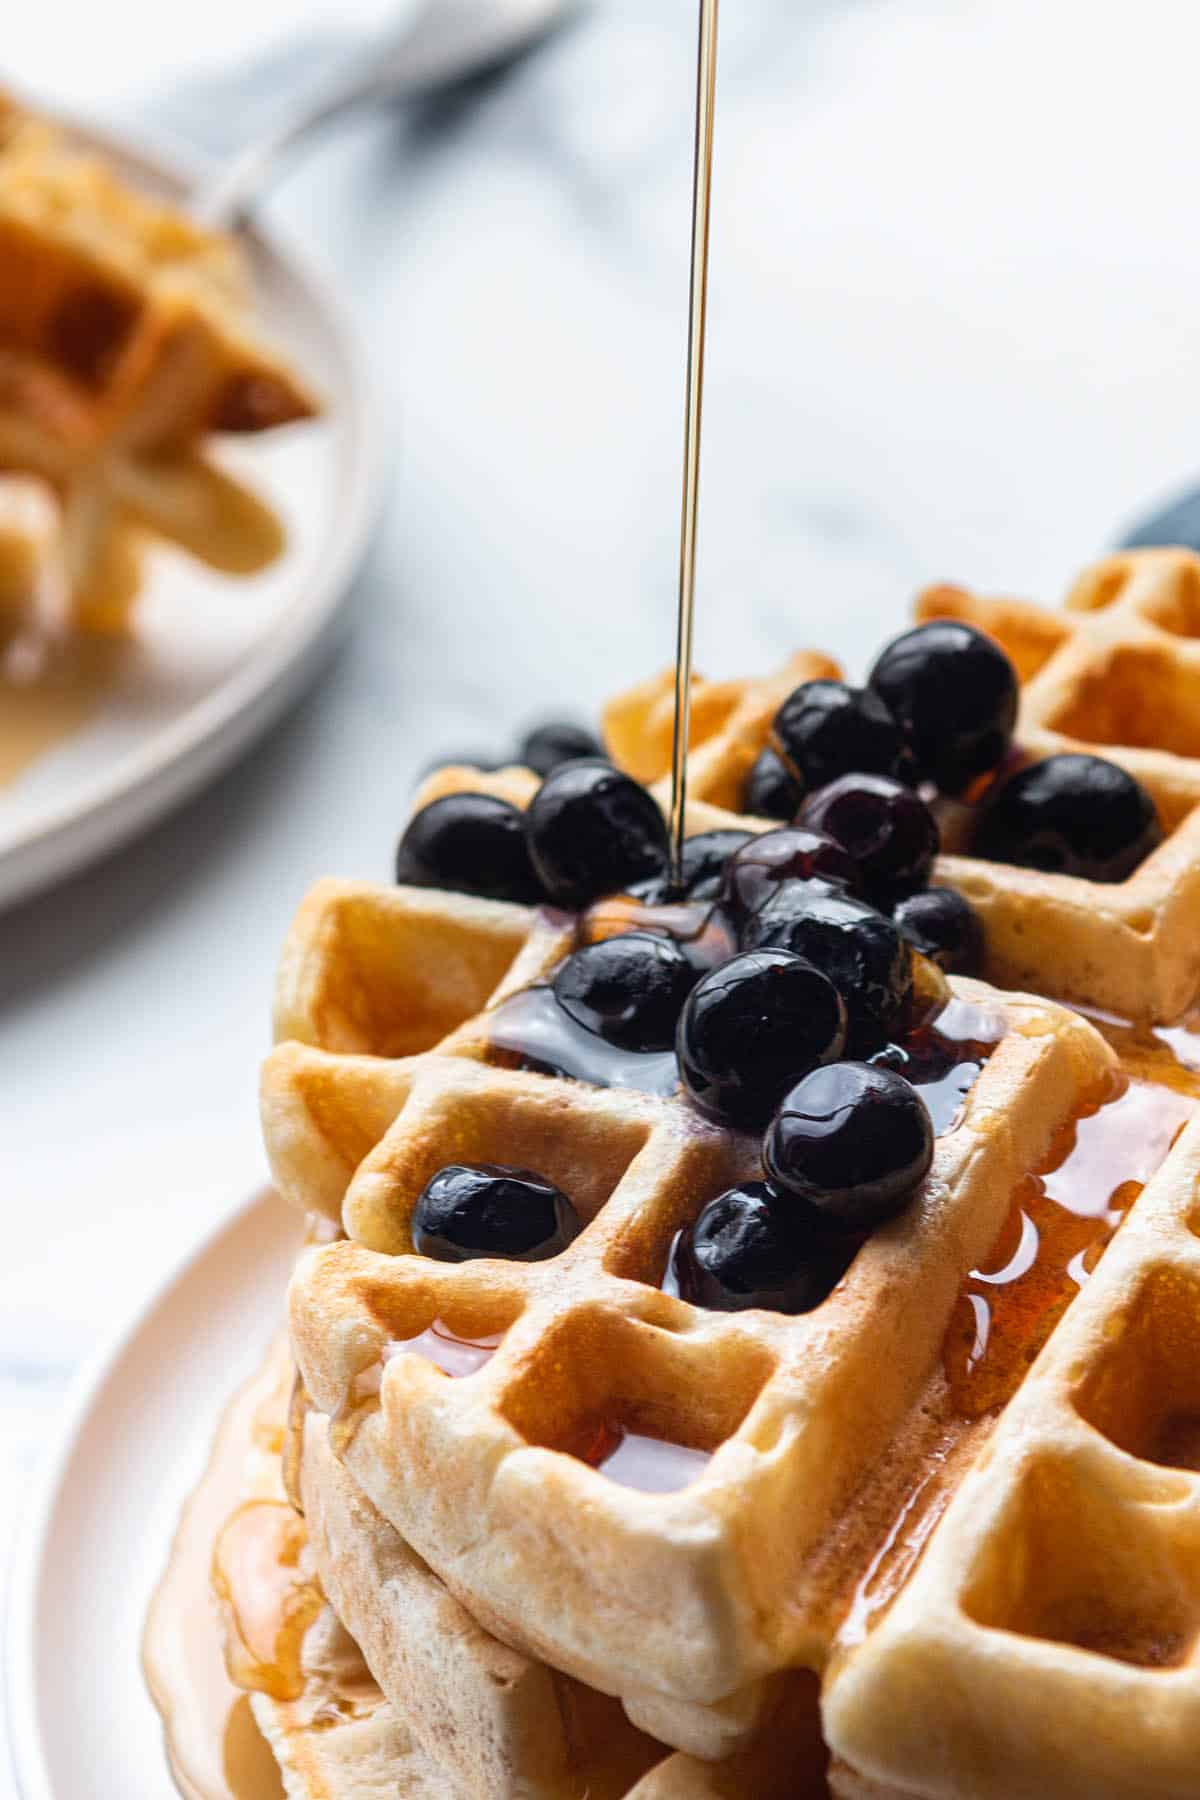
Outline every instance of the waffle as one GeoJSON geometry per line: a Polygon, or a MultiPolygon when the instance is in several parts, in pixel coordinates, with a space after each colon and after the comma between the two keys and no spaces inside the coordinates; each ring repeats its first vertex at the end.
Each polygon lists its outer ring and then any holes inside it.
{"type": "Polygon", "coordinates": [[[929,1800],[1000,1794],[1008,1800],[1043,1800],[1049,1770],[1060,1800],[1137,1800],[1194,1793],[1200,1724],[1200,1672],[1195,1648],[1200,1617],[1200,1362],[1200,1124],[1197,1119],[1184,1133],[1004,1415],[981,1462],[964,1480],[915,1575],[880,1626],[826,1683],[825,1726],[830,1741],[848,1762],[870,1775],[903,1779],[929,1800]]]}
{"type": "MultiPolygon", "coordinates": [[[[177,1785],[188,1800],[236,1800],[239,1795],[279,1793],[279,1766],[293,1800],[333,1800],[341,1794],[360,1800],[394,1800],[398,1792],[422,1800],[446,1794],[438,1774],[385,1703],[357,1649],[327,1604],[313,1610],[304,1634],[302,1659],[290,1693],[240,1692],[224,1668],[221,1631],[207,1592],[214,1542],[235,1504],[291,1519],[280,1473],[280,1455],[294,1373],[285,1337],[281,1335],[260,1369],[232,1399],[220,1426],[207,1470],[185,1508],[167,1571],[153,1599],[144,1635],[143,1662],[151,1692],[164,1721],[168,1754],[177,1785]]],[[[281,1592],[294,1577],[311,1582],[309,1570],[266,1571],[281,1592]]]]}
{"type": "Polygon", "coordinates": [[[186,1508],[172,1562],[150,1612],[145,1649],[152,1690],[166,1721],[175,1781],[190,1800],[229,1800],[276,1791],[264,1764],[270,1747],[292,1800],[491,1800],[504,1793],[532,1800],[708,1800],[752,1792],[761,1800],[821,1800],[827,1793],[814,1683],[795,1677],[774,1696],[770,1729],[748,1753],[714,1769],[668,1751],[625,1723],[614,1704],[489,1639],[379,1515],[329,1449],[327,1420],[291,1411],[304,1523],[285,1500],[279,1455],[295,1373],[283,1338],[226,1411],[206,1474],[186,1508]],[[223,1596],[224,1632],[202,1593],[215,1536],[223,1596]],[[245,1620],[257,1617],[254,1639],[284,1640],[264,1665],[246,1653],[245,1620]],[[220,1636],[247,1691],[240,1701],[221,1668],[220,1636]],[[246,1524],[259,1536],[260,1554],[247,1554],[246,1524]],[[248,1703],[263,1737],[253,1738],[243,1710],[248,1703]],[[305,1603],[317,1582],[324,1591],[312,1608],[305,1603]],[[265,1589],[268,1606],[253,1601],[254,1587],[265,1589]],[[346,1627],[353,1621],[367,1655],[346,1627]],[[288,1618],[297,1593],[303,1610],[288,1618]]]}
{"type": "Polygon", "coordinates": [[[122,626],[138,590],[143,538],[162,538],[231,573],[262,567],[282,546],[281,528],[264,506],[207,458],[204,442],[212,432],[255,433],[313,415],[316,403],[296,375],[253,331],[247,270],[237,242],[126,186],[99,157],[74,148],[56,128],[0,96],[0,468],[35,474],[50,483],[61,497],[64,559],[77,626],[112,631],[122,626]]]}
{"type": "MultiPolygon", "coordinates": [[[[1191,1490],[1200,1432],[1189,1376],[1191,1241],[1200,1123],[1190,1124],[1200,1086],[1141,1028],[1097,1028],[1051,999],[955,979],[941,1021],[980,1065],[913,1207],[866,1242],[829,1298],[809,1315],[695,1309],[662,1286],[673,1235],[713,1194],[760,1172],[757,1142],[704,1123],[682,1100],[537,1074],[498,1052],[498,1008],[551,971],[576,941],[569,915],[429,890],[324,881],[304,901],[285,946],[262,1096],[265,1140],[278,1187],[345,1233],[304,1253],[290,1285],[290,1332],[306,1409],[299,1482],[324,1591],[363,1650],[391,1710],[436,1759],[454,1733],[431,1729],[448,1694],[464,1741],[445,1764],[445,1792],[524,1793],[531,1760],[496,1747],[544,1740],[522,1712],[487,1715],[474,1683],[490,1658],[513,1658],[543,1720],[563,1717],[563,1693],[625,1709],[605,1737],[665,1746],[634,1795],[742,1795],[824,1791],[823,1752],[801,1754],[817,1680],[837,1800],[984,1800],[1191,1794],[1199,1687],[1191,1671],[1191,1490]],[[441,1263],[411,1254],[410,1210],[432,1172],[456,1160],[532,1166],[571,1196],[585,1228],[553,1261],[441,1263]],[[619,1455],[649,1439],[667,1443],[686,1470],[654,1493],[617,1473],[619,1455]],[[1054,1197],[1074,1160],[1097,1190],[1077,1212],[1054,1197]],[[1088,1722],[1098,1696],[1112,1702],[1104,1731],[1088,1722]]],[[[769,684],[722,684],[697,691],[687,829],[772,826],[731,810],[780,700],[797,681],[835,671],[823,658],[800,657],[769,684]]],[[[618,700],[605,717],[610,746],[634,773],[651,781],[668,751],[670,689],[657,680],[618,700]]],[[[480,790],[526,806],[539,785],[531,771],[449,768],[430,778],[416,801],[480,790]]],[[[1051,625],[1027,627],[1049,667],[1051,625]]],[[[1150,864],[1182,851],[1182,824],[1150,864]]],[[[1035,653],[1017,661],[1032,691],[1035,653]]]]}
{"type": "MultiPolygon", "coordinates": [[[[1109,557],[1078,579],[1061,613],[1012,599],[984,600],[947,585],[928,589],[916,604],[919,619],[959,618],[995,636],[1009,655],[1023,684],[1016,737],[1035,759],[1064,750],[1090,751],[1122,765],[1143,782],[1155,801],[1165,840],[1123,883],[1104,884],[952,854],[940,857],[933,879],[960,890],[980,913],[987,934],[989,978],[1002,987],[1031,990],[1136,1020],[1169,1023],[1184,1014],[1200,995],[1200,644],[1200,558],[1185,550],[1146,550],[1109,557]]],[[[803,676],[789,663],[782,674],[759,680],[697,685],[688,789],[697,799],[736,814],[749,766],[766,743],[777,704],[803,676]]],[[[665,674],[614,699],[605,713],[605,735],[615,760],[667,800],[674,678],[665,674]]]]}
{"type": "MultiPolygon", "coordinates": [[[[283,961],[277,1018],[294,1039],[275,1050],[264,1072],[265,1135],[277,1179],[295,1202],[341,1213],[350,1237],[311,1254],[292,1282],[292,1336],[307,1387],[354,1479],[479,1621],[509,1644],[625,1701],[630,1716],[656,1736],[698,1756],[721,1757],[755,1736],[770,1674],[797,1663],[824,1666],[845,1607],[844,1575],[870,1555],[854,1534],[892,1507],[945,1421],[942,1343],[966,1274],[986,1258],[1020,1179],[1039,1164],[1056,1132],[1116,1080],[1114,1055],[1089,1025],[1053,1005],[960,982],[957,997],[994,1020],[998,1040],[953,1131],[941,1140],[924,1204],[871,1241],[825,1306],[799,1319],[698,1312],[658,1288],[672,1233],[705,1200],[757,1166],[754,1145],[702,1124],[682,1104],[490,1066],[487,1016],[433,1017],[421,995],[429,961],[394,949],[420,916],[435,914],[463,1007],[485,1008],[490,979],[501,997],[554,965],[569,941],[560,918],[466,897],[323,883],[302,909],[283,961]],[[553,1264],[440,1264],[407,1256],[406,1211],[434,1168],[461,1158],[534,1165],[574,1197],[588,1228],[553,1264]],[[573,1454],[597,1416],[714,1453],[694,1483],[675,1494],[646,1495],[618,1485],[573,1454]],[[503,1336],[498,1348],[470,1379],[451,1382],[419,1355],[392,1354],[437,1319],[465,1338],[503,1336]],[[889,1493],[862,1494],[886,1448],[894,1459],[889,1493]],[[503,935],[491,963],[478,950],[490,929],[503,935]],[[415,983],[412,1011],[399,984],[415,983]]],[[[448,771],[421,795],[482,786],[522,802],[537,784],[528,773],[448,771]]],[[[695,806],[690,827],[710,824],[712,809],[695,806]]]]}

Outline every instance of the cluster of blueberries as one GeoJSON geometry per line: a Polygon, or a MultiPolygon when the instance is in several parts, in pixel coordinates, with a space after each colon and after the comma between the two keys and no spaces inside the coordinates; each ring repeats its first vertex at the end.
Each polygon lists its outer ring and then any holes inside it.
{"type": "MultiPolygon", "coordinates": [[[[690,837],[673,883],[665,822],[652,795],[598,754],[594,740],[570,727],[544,727],[521,750],[545,778],[526,813],[483,793],[446,796],[419,811],[404,834],[396,861],[399,881],[578,911],[607,895],[627,893],[649,910],[627,932],[576,948],[553,975],[553,997],[578,1026],[628,1051],[675,1051],[683,1089],[706,1118],[761,1135],[764,1177],[716,1196],[675,1242],[671,1273],[682,1296],[709,1307],[807,1311],[839,1280],[865,1234],[907,1206],[930,1167],[935,1133],[920,1093],[884,1060],[911,1023],[915,949],[950,972],[974,972],[983,952],[979,921],[958,893],[927,885],[940,837],[930,802],[937,792],[974,805],[972,848],[979,855],[1106,880],[1122,879],[1159,840],[1154,805],[1133,777],[1098,758],[1071,754],[1010,768],[1018,685],[1010,662],[991,640],[962,623],[938,622],[907,632],[884,649],[863,689],[828,680],[805,682],[784,701],[747,783],[746,811],[793,822],[759,835],[735,829],[690,837]],[[726,931],[684,936],[654,924],[653,907],[679,901],[715,908],[726,931]]],[[[569,1199],[531,1171],[458,1165],[439,1171],[418,1201],[412,1230],[418,1251],[455,1260],[484,1254],[533,1259],[555,1254],[580,1228],[569,1199]]]]}

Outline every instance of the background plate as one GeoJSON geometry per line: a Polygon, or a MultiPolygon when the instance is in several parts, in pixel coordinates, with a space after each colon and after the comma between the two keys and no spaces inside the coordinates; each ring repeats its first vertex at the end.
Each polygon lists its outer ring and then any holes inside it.
{"type": "MultiPolygon", "coordinates": [[[[286,551],[268,570],[247,580],[222,576],[174,550],[154,548],[136,619],[137,648],[88,720],[0,791],[0,906],[10,904],[110,851],[222,772],[281,712],[317,671],[366,544],[373,513],[373,430],[350,328],[326,283],[255,227],[245,233],[263,330],[296,361],[327,409],[319,421],[222,448],[221,463],[243,477],[280,513],[289,536],[286,551]]],[[[66,120],[67,128],[149,189],[179,200],[204,166],[199,160],[144,147],[140,142],[66,120]]]]}
{"type": "Polygon", "coordinates": [[[301,1240],[302,1220],[269,1191],[253,1198],[191,1255],[77,1389],[59,1448],[30,1511],[13,1563],[8,1626],[6,1683],[19,1792],[31,1800],[178,1800],[167,1770],[160,1721],[140,1676],[140,1640],[149,1598],[162,1572],[183,1502],[203,1472],[217,1424],[235,1387],[256,1365],[282,1317],[285,1286],[301,1240]]]}

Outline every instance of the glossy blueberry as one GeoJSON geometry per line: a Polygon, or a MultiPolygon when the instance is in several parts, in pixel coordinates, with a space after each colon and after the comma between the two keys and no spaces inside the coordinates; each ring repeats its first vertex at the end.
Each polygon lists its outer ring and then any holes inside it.
{"type": "Polygon", "coordinates": [[[1017,710],[1018,682],[1009,658],[992,639],[968,625],[952,620],[937,620],[904,633],[883,649],[869,676],[869,687],[882,698],[911,741],[919,776],[949,795],[961,795],[978,777],[995,769],[1003,758],[1011,738],[1017,710]]]}
{"type": "Polygon", "coordinates": [[[1132,775],[1111,762],[1086,754],[1067,753],[1052,756],[1019,770],[981,805],[970,845],[971,853],[986,859],[1080,877],[1097,882],[1122,882],[1160,842],[1162,835],[1151,796],[1132,775]]]}
{"type": "Polygon", "coordinates": [[[948,973],[977,975],[983,967],[984,935],[980,919],[968,902],[955,890],[939,887],[932,887],[902,899],[892,910],[893,919],[911,945],[948,973]]]}
{"type": "Polygon", "coordinates": [[[888,776],[854,774],[843,776],[810,796],[802,808],[801,823],[837,842],[858,867],[867,894],[879,905],[891,905],[897,898],[923,887],[927,882],[939,844],[938,826],[930,809],[912,789],[888,776]]]}
{"type": "Polygon", "coordinates": [[[766,747],[758,755],[747,778],[743,798],[743,810],[747,813],[762,818],[793,819],[803,800],[803,787],[774,749],[766,747]]]}
{"type": "Polygon", "coordinates": [[[549,1181],[533,1171],[490,1164],[448,1164],[428,1181],[415,1206],[411,1227],[414,1248],[420,1254],[443,1261],[460,1262],[483,1256],[523,1261],[543,1260],[559,1253],[581,1230],[580,1220],[567,1197],[549,1181]]]}
{"type": "Polygon", "coordinates": [[[530,730],[521,740],[516,760],[544,777],[563,763],[583,758],[604,757],[603,747],[595,734],[574,722],[550,720],[530,730]]]}
{"type": "Polygon", "coordinates": [[[799,1074],[840,1055],[846,1039],[846,1010],[837,989],[818,968],[783,949],[766,949],[733,957],[708,973],[692,991],[680,1016],[675,1046],[684,1085],[698,1107],[710,1117],[743,1129],[760,1129],[799,1074]]]}
{"type": "Polygon", "coordinates": [[[543,896],[529,856],[521,813],[508,803],[490,795],[470,793],[444,796],[421,809],[410,822],[397,848],[396,881],[410,886],[435,887],[497,899],[535,903],[543,896]]]}
{"type": "Polygon", "coordinates": [[[809,1311],[822,1302],[845,1271],[857,1245],[822,1229],[818,1217],[809,1209],[776,1192],[766,1182],[747,1182],[710,1200],[693,1225],[679,1234],[670,1265],[681,1297],[698,1306],[723,1311],[761,1308],[792,1314],[809,1311]]]}
{"type": "Polygon", "coordinates": [[[660,905],[676,900],[709,900],[718,898],[729,859],[745,844],[753,840],[753,833],[740,829],[719,829],[685,838],[682,857],[681,885],[675,888],[668,873],[633,885],[630,892],[645,904],[660,905]]]}
{"type": "Polygon", "coordinates": [[[870,689],[857,689],[835,680],[813,680],[798,687],[776,712],[773,728],[776,746],[806,792],[819,788],[847,773],[869,773],[904,778],[912,761],[903,732],[879,695],[870,689]]]}
{"type": "Polygon", "coordinates": [[[913,981],[911,949],[894,922],[864,902],[821,881],[787,883],[744,924],[741,942],[748,949],[771,946],[786,949],[808,960],[829,977],[842,996],[847,1011],[847,1042],[851,1055],[869,1055],[882,1046],[906,1021],[913,981]]]}
{"type": "Polygon", "coordinates": [[[565,763],[546,777],[525,816],[526,837],[533,866],[548,896],[560,906],[577,910],[602,895],[623,891],[642,879],[664,872],[668,857],[668,828],[657,804],[647,790],[602,759],[595,758],[565,763]]]}
{"type": "Polygon", "coordinates": [[[859,1062],[845,1062],[812,1071],[787,1094],[767,1130],[763,1149],[764,1165],[773,1184],[813,1207],[832,1227],[869,1231],[907,1206],[932,1162],[934,1136],[929,1112],[913,1085],[890,1069],[859,1062]]]}
{"type": "Polygon", "coordinates": [[[730,860],[721,896],[733,919],[740,924],[769,899],[784,882],[817,878],[832,885],[844,885],[849,891],[858,892],[862,881],[853,858],[828,835],[804,826],[783,827],[751,838],[730,860]]]}
{"type": "Polygon", "coordinates": [[[623,1049],[638,1051],[657,1051],[671,1048],[682,1005],[697,979],[697,971],[683,950],[668,937],[635,932],[604,939],[576,950],[563,963],[554,977],[553,990],[559,1005],[581,1026],[623,1049]]]}

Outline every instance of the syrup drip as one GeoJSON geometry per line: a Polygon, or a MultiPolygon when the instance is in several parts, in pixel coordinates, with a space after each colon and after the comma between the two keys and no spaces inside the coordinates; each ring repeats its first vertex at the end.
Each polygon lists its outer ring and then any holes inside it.
{"type": "Polygon", "coordinates": [[[560,1007],[550,986],[539,983],[505,1000],[493,1013],[490,1037],[490,1060],[498,1065],[584,1081],[596,1087],[624,1087],[665,1098],[675,1092],[680,1081],[674,1051],[648,1052],[628,1051],[613,1045],[578,1023],[560,1007]]]}
{"type": "Polygon", "coordinates": [[[987,1265],[969,1277],[946,1338],[945,1364],[956,1408],[968,1418],[980,1417],[1009,1399],[1074,1296],[1090,1276],[1120,1223],[1166,1155],[1179,1129],[1194,1109],[1191,1099],[1168,1089],[1132,1080],[1118,1093],[1068,1125],[1057,1135],[1042,1173],[1027,1177],[1017,1189],[1007,1220],[987,1265]]]}
{"type": "Polygon", "coordinates": [[[286,1502],[266,1499],[247,1502],[232,1516],[218,1539],[212,1570],[213,1585],[231,1625],[227,1651],[228,1671],[239,1687],[263,1692],[278,1700],[297,1699],[305,1689],[302,1656],[304,1636],[323,1605],[322,1593],[301,1565],[306,1539],[303,1523],[286,1502]]]}
{"type": "MultiPolygon", "coordinates": [[[[500,1003],[490,1016],[490,1060],[502,1066],[581,1080],[598,1087],[625,1087],[663,1097],[673,1094],[680,1083],[674,1050],[642,1052],[622,1049],[584,1027],[559,1006],[549,983],[538,983],[500,1003]]],[[[647,905],[630,896],[620,895],[599,902],[579,916],[575,942],[578,947],[636,931],[668,936],[681,945],[699,968],[711,968],[734,953],[736,945],[730,926],[717,906],[689,903],[647,905]]]]}
{"type": "Polygon", "coordinates": [[[958,1123],[966,1097],[1005,1030],[1004,1019],[954,998],[928,1023],[919,1027],[902,1043],[889,1046],[872,1060],[896,1071],[916,1086],[929,1111],[936,1137],[947,1135],[958,1123]]]}
{"type": "Polygon", "coordinates": [[[696,1480],[710,1461],[710,1454],[663,1438],[629,1431],[622,1427],[605,1422],[596,1425],[586,1440],[574,1454],[620,1485],[648,1493],[678,1492],[696,1480]]]}
{"type": "Polygon", "coordinates": [[[501,1333],[469,1339],[453,1333],[442,1319],[436,1319],[425,1330],[410,1339],[390,1342],[384,1352],[384,1362],[401,1353],[415,1354],[431,1362],[449,1376],[457,1378],[471,1375],[487,1363],[501,1342],[501,1333]]]}

